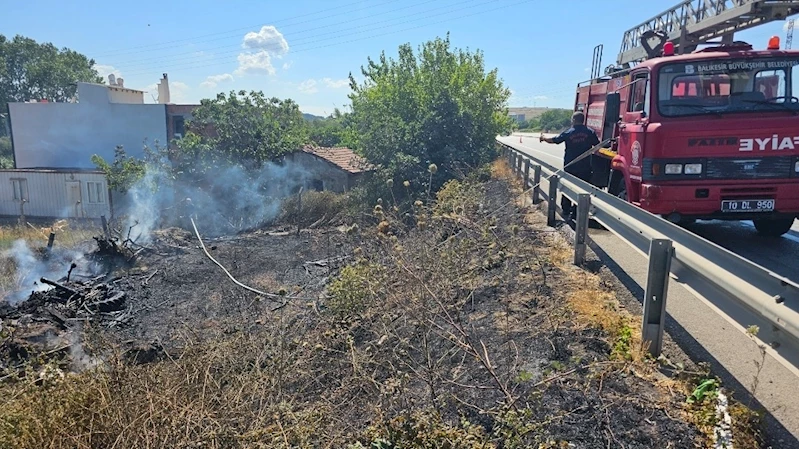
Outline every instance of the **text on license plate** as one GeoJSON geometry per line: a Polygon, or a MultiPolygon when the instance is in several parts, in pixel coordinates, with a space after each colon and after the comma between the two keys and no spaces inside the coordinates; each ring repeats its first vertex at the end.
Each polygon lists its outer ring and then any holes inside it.
{"type": "Polygon", "coordinates": [[[770,212],[774,210],[775,206],[775,200],[771,199],[764,199],[762,200],[723,200],[721,206],[722,212],[770,212]]]}

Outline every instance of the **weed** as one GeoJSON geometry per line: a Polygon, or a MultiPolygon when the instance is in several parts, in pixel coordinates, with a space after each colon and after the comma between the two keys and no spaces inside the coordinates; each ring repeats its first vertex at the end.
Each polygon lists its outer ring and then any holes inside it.
{"type": "Polygon", "coordinates": [[[621,322],[616,331],[615,341],[613,345],[612,353],[613,357],[623,360],[632,360],[633,357],[631,352],[633,341],[633,329],[628,324],[621,322]]]}
{"type": "Polygon", "coordinates": [[[294,195],[285,199],[282,204],[282,212],[279,222],[292,225],[299,225],[303,227],[312,226],[318,226],[332,223],[339,218],[348,200],[348,196],[328,191],[305,191],[300,195],[294,195]]]}
{"type": "Polygon", "coordinates": [[[363,313],[378,296],[384,278],[381,266],[362,261],[357,264],[344,267],[337,278],[329,286],[330,298],[327,305],[332,313],[342,318],[357,316],[363,313]]]}

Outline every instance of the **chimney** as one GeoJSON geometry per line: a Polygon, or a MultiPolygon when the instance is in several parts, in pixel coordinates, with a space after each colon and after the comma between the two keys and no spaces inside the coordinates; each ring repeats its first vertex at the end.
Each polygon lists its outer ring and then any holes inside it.
{"type": "Polygon", "coordinates": [[[109,85],[113,86],[116,85],[116,79],[114,74],[109,74],[108,77],[109,85]]]}
{"type": "Polygon", "coordinates": [[[163,73],[163,77],[160,81],[158,85],[158,104],[170,104],[170,94],[168,82],[168,77],[166,73],[163,73]]]}
{"type": "Polygon", "coordinates": [[[121,77],[119,78],[117,78],[117,84],[115,84],[119,87],[124,87],[123,80],[121,77]]]}

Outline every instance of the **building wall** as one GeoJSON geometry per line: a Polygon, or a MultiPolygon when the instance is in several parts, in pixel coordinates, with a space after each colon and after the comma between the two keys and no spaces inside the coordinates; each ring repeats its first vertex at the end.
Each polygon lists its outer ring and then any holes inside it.
{"type": "Polygon", "coordinates": [[[90,159],[93,154],[98,154],[109,162],[113,160],[116,146],[121,144],[128,154],[135,157],[143,157],[143,144],[145,140],[151,145],[156,141],[163,145],[167,145],[165,105],[151,104],[123,104],[109,103],[107,95],[103,102],[92,97],[90,101],[86,98],[80,98],[78,103],[9,103],[16,168],[95,168],[90,159]]]}
{"type": "Polygon", "coordinates": [[[27,217],[48,218],[98,218],[103,215],[111,217],[111,200],[105,176],[100,172],[61,171],[47,170],[0,170],[0,216],[9,216],[18,217],[23,214],[27,217]],[[19,180],[25,180],[21,198],[28,200],[23,203],[19,198],[15,199],[14,190],[19,190],[19,180]],[[94,189],[90,196],[90,187],[94,189]]]}
{"type": "Polygon", "coordinates": [[[143,92],[124,88],[108,87],[108,97],[110,102],[114,103],[137,104],[144,104],[144,99],[143,92]]]}
{"type": "Polygon", "coordinates": [[[296,152],[286,157],[295,163],[299,164],[309,172],[309,184],[304,187],[307,189],[318,189],[332,191],[340,193],[348,190],[352,188],[357,177],[325,160],[305,152],[296,152]]]}
{"type": "Polygon", "coordinates": [[[192,113],[199,105],[170,105],[166,105],[167,123],[167,138],[170,143],[176,137],[176,133],[180,133],[182,138],[186,134],[188,122],[192,119],[192,113]]]}

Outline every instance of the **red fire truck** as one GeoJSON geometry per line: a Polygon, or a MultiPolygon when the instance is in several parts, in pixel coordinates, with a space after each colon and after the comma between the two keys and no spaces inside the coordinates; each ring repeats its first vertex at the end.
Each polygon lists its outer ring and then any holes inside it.
{"type": "MultiPolygon", "coordinates": [[[[586,124],[597,132],[601,140],[612,139],[608,147],[593,156],[594,184],[650,212],[677,223],[689,223],[697,219],[752,220],[757,231],[763,235],[778,236],[788,232],[799,214],[799,52],[780,49],[779,37],[772,37],[762,50],[745,43],[726,39],[721,43],[676,54],[676,43],[667,31],[650,30],[639,34],[645,56],[635,65],[611,66],[600,76],[578,85],[574,109],[586,113],[586,124]]],[[[598,76],[597,53],[601,61],[601,49],[599,45],[595,54],[595,71],[598,76]]]]}

